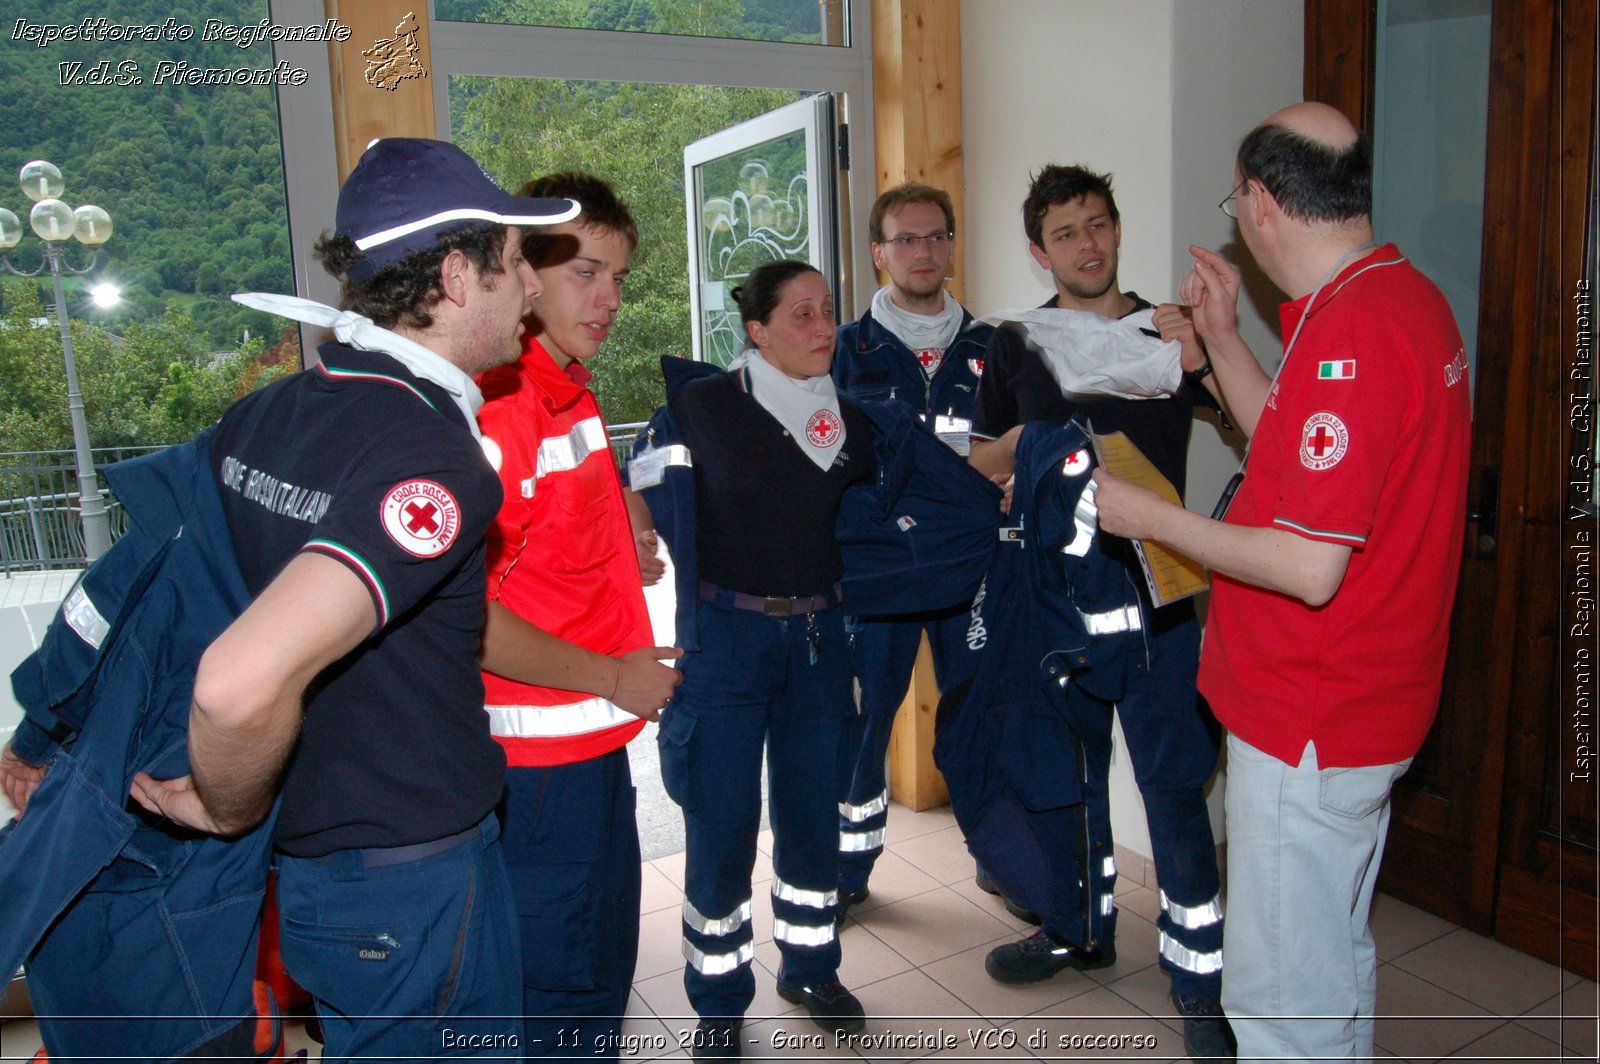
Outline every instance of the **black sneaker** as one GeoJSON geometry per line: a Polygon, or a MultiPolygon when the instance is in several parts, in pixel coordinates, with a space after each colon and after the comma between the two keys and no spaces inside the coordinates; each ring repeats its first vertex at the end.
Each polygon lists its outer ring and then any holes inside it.
{"type": "Polygon", "coordinates": [[[1047,979],[1068,968],[1086,971],[1109,967],[1117,961],[1114,946],[1110,945],[1091,950],[1060,943],[1046,931],[1041,930],[1029,938],[997,947],[989,952],[985,961],[986,972],[997,981],[1008,984],[1029,984],[1047,979]]]}
{"type": "Polygon", "coordinates": [[[1042,918],[1035,912],[1026,908],[1006,897],[982,867],[978,866],[975,876],[975,885],[982,891],[994,896],[1000,897],[1007,911],[1018,919],[1035,926],[1042,925],[1042,918]]]}
{"type": "Polygon", "coordinates": [[[825,1030],[845,1035],[859,1032],[865,1028],[864,1010],[859,1000],[836,979],[811,987],[794,986],[779,979],[776,985],[779,996],[788,1002],[805,1005],[811,1019],[825,1030]]]}
{"type": "Polygon", "coordinates": [[[1197,1064],[1231,1064],[1236,1060],[1237,1042],[1219,1001],[1214,998],[1180,996],[1174,991],[1170,997],[1178,1013],[1184,1019],[1184,1042],[1186,1054],[1197,1064]]]}
{"type": "Polygon", "coordinates": [[[740,1060],[742,1052],[742,1018],[719,1017],[701,1019],[696,1030],[692,1047],[692,1060],[740,1060]]]}
{"type": "Polygon", "coordinates": [[[869,888],[864,887],[856,891],[839,891],[838,896],[835,921],[837,926],[843,924],[849,909],[864,902],[870,895],[869,888]]]}

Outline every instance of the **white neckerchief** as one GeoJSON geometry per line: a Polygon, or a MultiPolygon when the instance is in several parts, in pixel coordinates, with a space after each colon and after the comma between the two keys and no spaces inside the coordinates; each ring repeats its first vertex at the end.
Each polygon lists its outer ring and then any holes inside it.
{"type": "MultiPolygon", "coordinates": [[[[871,302],[871,315],[913,353],[934,348],[940,352],[939,360],[934,362],[932,369],[936,370],[942,356],[957,336],[963,316],[963,309],[956,299],[946,292],[942,311],[932,315],[913,313],[902,308],[893,302],[891,295],[892,286],[885,286],[875,293],[871,302]]],[[[933,373],[925,368],[930,378],[933,373]]]]}
{"type": "Polygon", "coordinates": [[[754,349],[745,349],[730,364],[728,369],[748,381],[748,393],[781,424],[801,451],[825,472],[830,468],[842,446],[846,434],[835,384],[828,374],[797,381],[775,367],[754,349]]]}
{"type": "Polygon", "coordinates": [[[289,319],[329,328],[340,342],[360,350],[378,352],[391,356],[418,377],[436,384],[450,394],[462,412],[474,437],[482,440],[475,416],[483,403],[482,393],[469,375],[437,353],[414,341],[377,325],[370,319],[353,311],[342,311],[307,299],[270,293],[236,293],[230,298],[243,305],[289,319]]]}
{"type": "Polygon", "coordinates": [[[1177,391],[1182,381],[1181,346],[1177,341],[1164,342],[1141,331],[1153,327],[1153,310],[1145,309],[1115,320],[1093,312],[1060,308],[1037,308],[1000,312],[983,319],[994,324],[1019,323],[1066,397],[1101,396],[1141,399],[1169,396],[1177,391]]]}

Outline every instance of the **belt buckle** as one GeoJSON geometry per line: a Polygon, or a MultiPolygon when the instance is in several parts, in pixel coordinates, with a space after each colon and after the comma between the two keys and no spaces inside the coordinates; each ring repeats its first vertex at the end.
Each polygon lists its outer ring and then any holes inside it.
{"type": "Polygon", "coordinates": [[[793,600],[787,597],[773,596],[768,596],[763,599],[762,613],[770,617],[780,617],[785,618],[791,616],[793,612],[793,600]]]}

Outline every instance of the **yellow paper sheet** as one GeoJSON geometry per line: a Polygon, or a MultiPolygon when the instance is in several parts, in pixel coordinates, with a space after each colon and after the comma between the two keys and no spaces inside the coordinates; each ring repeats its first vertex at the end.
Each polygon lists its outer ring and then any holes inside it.
{"type": "MultiPolygon", "coordinates": [[[[1160,606],[1195,595],[1209,587],[1208,575],[1203,565],[1155,540],[1133,540],[1154,605],[1160,606]]],[[[1094,434],[1093,440],[1099,464],[1113,475],[1154,491],[1170,502],[1181,506],[1182,502],[1175,488],[1122,431],[1108,434],[1094,434]]]]}

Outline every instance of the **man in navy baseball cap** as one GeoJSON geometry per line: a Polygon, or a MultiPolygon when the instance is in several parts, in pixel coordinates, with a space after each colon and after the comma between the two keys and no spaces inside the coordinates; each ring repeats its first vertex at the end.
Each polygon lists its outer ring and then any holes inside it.
{"type": "Polygon", "coordinates": [[[241,398],[219,421],[211,440],[212,477],[251,604],[206,650],[196,672],[188,735],[192,774],[173,781],[138,776],[132,794],[149,813],[201,831],[230,836],[260,822],[280,796],[274,826],[283,965],[316,1000],[330,1060],[494,1055],[523,1043],[520,938],[494,811],[504,787],[505,755],[490,734],[478,657],[487,585],[484,534],[502,504],[501,483],[480,445],[475,415],[483,399],[472,375],[515,360],[540,281],[522,255],[522,228],[572,219],[580,210],[571,200],[513,198],[460,149],[436,140],[384,139],[370,145],[340,191],[335,230],[317,242],[318,259],[343,285],[341,310],[286,296],[238,295],[240,302],[332,329],[316,367],[241,398]]]}

